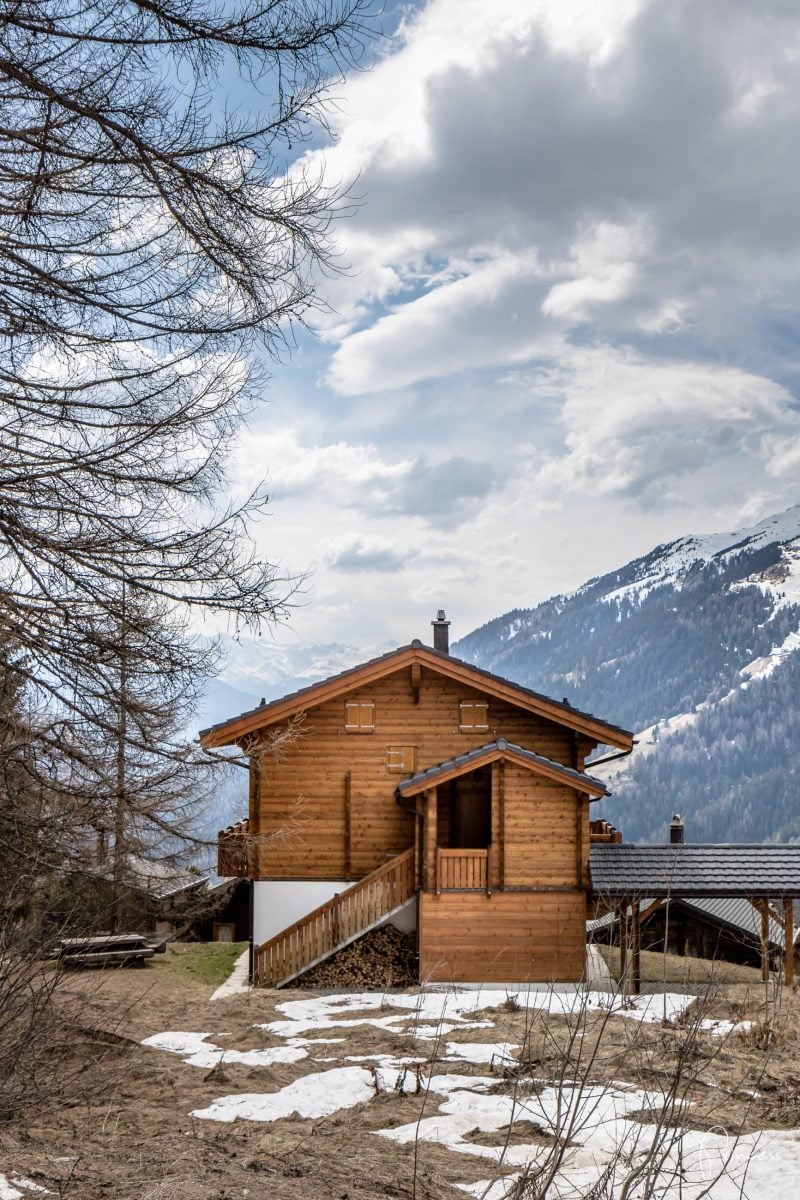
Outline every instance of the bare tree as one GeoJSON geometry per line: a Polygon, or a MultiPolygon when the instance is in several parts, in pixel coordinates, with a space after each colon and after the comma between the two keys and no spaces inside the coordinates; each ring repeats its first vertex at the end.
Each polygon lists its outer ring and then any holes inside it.
{"type": "Polygon", "coordinates": [[[207,647],[189,635],[186,616],[198,608],[252,626],[280,615],[291,596],[292,583],[252,551],[248,522],[266,503],[263,487],[236,505],[223,500],[227,451],[258,396],[263,361],[280,354],[315,305],[314,281],[331,261],[330,223],[343,202],[338,188],[290,163],[298,145],[323,120],[331,88],[359,59],[370,34],[368,0],[6,0],[0,8],[0,673],[11,688],[0,724],[0,865],[10,870],[7,913],[36,893],[30,882],[88,856],[91,839],[108,837],[118,884],[124,853],[135,846],[169,851],[186,815],[187,785],[198,759],[177,732],[210,664],[207,647]]]}
{"type": "Polygon", "coordinates": [[[68,707],[75,702],[71,682],[87,668],[87,654],[117,621],[123,579],[156,599],[202,606],[252,623],[279,613],[288,589],[274,567],[252,556],[242,533],[265,500],[260,492],[236,507],[215,507],[229,445],[260,381],[249,353],[258,346],[275,355],[314,303],[313,272],[330,258],[329,227],[338,197],[322,180],[285,167],[287,151],[323,113],[331,79],[357,58],[364,44],[364,0],[251,0],[221,5],[206,0],[45,2],[3,4],[0,28],[0,470],[0,623],[23,651],[31,679],[68,707]],[[220,89],[220,79],[245,90],[232,101],[220,89]]]}

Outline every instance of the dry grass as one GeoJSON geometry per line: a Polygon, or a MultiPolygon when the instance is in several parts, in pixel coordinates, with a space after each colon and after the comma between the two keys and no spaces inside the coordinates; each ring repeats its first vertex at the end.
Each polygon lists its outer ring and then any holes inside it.
{"type": "MultiPolygon", "coordinates": [[[[652,991],[652,985],[666,984],[675,990],[690,989],[695,990],[710,984],[739,984],[754,988],[761,986],[760,969],[714,959],[705,959],[686,956],[668,955],[651,951],[641,951],[641,974],[643,989],[652,991]]],[[[619,947],[598,944],[597,948],[615,979],[619,973],[619,947]]]]}
{"type": "MultiPolygon", "coordinates": [[[[276,1043],[255,1024],[276,1018],[276,1006],[288,999],[308,999],[308,991],[262,992],[209,1005],[212,984],[200,980],[206,968],[190,969],[192,959],[202,962],[209,947],[188,946],[152,960],[146,971],[77,972],[65,981],[66,1012],[80,1002],[80,1024],[66,1031],[71,1068],[62,1091],[34,1114],[0,1128],[0,1161],[46,1187],[62,1200],[228,1200],[269,1196],[271,1200],[374,1200],[382,1195],[434,1200],[463,1197],[453,1186],[486,1178],[492,1167],[485,1161],[424,1141],[415,1150],[375,1136],[375,1131],[409,1123],[437,1112],[437,1097],[386,1095],[320,1120],[287,1119],[268,1124],[239,1121],[229,1125],[191,1119],[189,1113],[223,1094],[273,1091],[307,1073],[345,1064],[347,1055],[392,1054],[439,1058],[444,1046],[365,1026],[320,1031],[319,1036],[344,1036],[347,1041],[323,1044],[302,1062],[254,1068],[229,1063],[210,1071],[189,1067],[176,1057],[138,1044],[144,1036],[169,1029],[228,1033],[224,1045],[242,1050],[276,1043]]],[[[658,1089],[678,1070],[683,1071],[697,1127],[755,1128],[800,1126],[800,1012],[796,996],[787,997],[772,1024],[770,1045],[765,1047],[763,988],[717,984],[705,1002],[708,1016],[757,1021],[754,1034],[723,1039],[691,1036],[691,1013],[681,1028],[646,1025],[600,1014],[586,1019],[576,1037],[576,1023],[505,1004],[484,1014],[493,1027],[446,1034],[449,1041],[507,1041],[521,1046],[519,1069],[438,1062],[437,1071],[496,1076],[495,1092],[510,1095],[533,1078],[619,1080],[658,1089]]],[[[522,1122],[493,1136],[474,1132],[467,1137],[477,1145],[534,1142],[542,1135],[522,1122]]]]}

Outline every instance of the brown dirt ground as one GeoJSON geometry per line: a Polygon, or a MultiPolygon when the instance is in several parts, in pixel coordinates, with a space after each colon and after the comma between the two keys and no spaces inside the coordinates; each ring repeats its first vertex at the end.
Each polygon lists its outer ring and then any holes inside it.
{"type": "MultiPolygon", "coordinates": [[[[153,959],[145,970],[77,972],[65,978],[61,994],[63,1058],[58,1091],[0,1127],[0,1171],[19,1171],[64,1200],[231,1200],[235,1197],[270,1200],[366,1200],[384,1196],[442,1200],[464,1196],[453,1185],[490,1177],[490,1163],[422,1141],[416,1149],[375,1137],[373,1132],[434,1114],[438,1097],[384,1095],[321,1120],[284,1119],[270,1124],[240,1121],[228,1124],[193,1119],[187,1114],[223,1094],[273,1091],[307,1073],[338,1064],[316,1064],[313,1055],[296,1063],[253,1068],[231,1063],[209,1071],[186,1065],[178,1056],[139,1045],[143,1038],[166,1029],[229,1034],[223,1045],[242,1049],[266,1046],[279,1041],[253,1025],[276,1018],[276,1006],[289,999],[308,999],[309,991],[263,991],[208,1004],[212,988],[175,967],[190,948],[153,959]]],[[[754,1034],[720,1039],[691,1034],[691,1016],[677,1027],[646,1026],[621,1018],[588,1017],[576,1037],[572,1021],[518,1010],[512,1002],[488,1013],[494,1027],[447,1033],[447,1041],[508,1041],[523,1046],[518,1070],[495,1069],[498,1093],[533,1087],[532,1077],[621,1081],[662,1087],[680,1067],[697,1127],[755,1128],[800,1126],[800,1001],[785,995],[767,1049],[761,1024],[754,1034]]],[[[377,1053],[436,1056],[437,1044],[364,1026],[319,1036],[347,1036],[347,1041],[321,1045],[319,1057],[377,1053]]],[[[764,990],[731,983],[717,988],[705,1002],[709,1016],[764,1020],[764,990]]],[[[484,1145],[535,1139],[535,1130],[521,1127],[499,1132],[493,1141],[477,1131],[470,1139],[484,1145]]],[[[467,1074],[490,1074],[488,1064],[449,1063],[436,1069],[467,1074]]]]}

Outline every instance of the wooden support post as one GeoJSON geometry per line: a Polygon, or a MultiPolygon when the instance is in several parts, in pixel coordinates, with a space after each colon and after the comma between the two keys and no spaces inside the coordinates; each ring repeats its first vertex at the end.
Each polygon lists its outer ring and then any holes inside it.
{"type": "Polygon", "coordinates": [[[506,833],[505,806],[505,763],[501,760],[498,766],[498,795],[499,817],[499,841],[498,882],[500,891],[505,890],[505,855],[506,833]]]}
{"type": "Polygon", "coordinates": [[[441,894],[442,875],[441,868],[441,854],[440,847],[437,845],[435,849],[435,891],[437,896],[441,894]]]}
{"type": "Polygon", "coordinates": [[[352,877],[352,829],[351,806],[351,772],[347,769],[344,780],[344,857],[345,879],[349,881],[352,877]]]}
{"type": "Polygon", "coordinates": [[[639,901],[635,900],[632,905],[631,960],[632,973],[631,990],[634,995],[639,995],[641,988],[641,964],[640,960],[641,942],[641,926],[639,901]]]}
{"type": "Polygon", "coordinates": [[[619,909],[619,966],[620,982],[624,991],[627,965],[628,923],[627,899],[623,899],[620,904],[619,909]]]}
{"type": "Polygon", "coordinates": [[[437,793],[434,788],[424,793],[422,824],[422,889],[431,892],[436,890],[436,849],[438,840],[437,833],[437,793]]]}
{"type": "Polygon", "coordinates": [[[794,932],[793,909],[793,898],[786,898],[783,903],[784,909],[784,979],[787,987],[792,987],[794,980],[794,932]]]}
{"type": "Polygon", "coordinates": [[[757,905],[761,916],[761,930],[760,934],[761,952],[761,976],[764,981],[768,980],[769,976],[769,916],[766,900],[760,900],[757,905]]]}

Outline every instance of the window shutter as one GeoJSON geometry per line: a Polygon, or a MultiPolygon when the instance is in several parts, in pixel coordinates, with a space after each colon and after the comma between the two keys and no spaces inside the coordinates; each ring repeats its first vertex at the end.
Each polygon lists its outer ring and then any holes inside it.
{"type": "Polygon", "coordinates": [[[488,702],[461,701],[459,705],[459,728],[461,732],[488,731],[488,702]]]}
{"type": "Polygon", "coordinates": [[[375,703],[362,701],[345,701],[345,731],[356,733],[374,732],[375,726],[375,703]]]}

